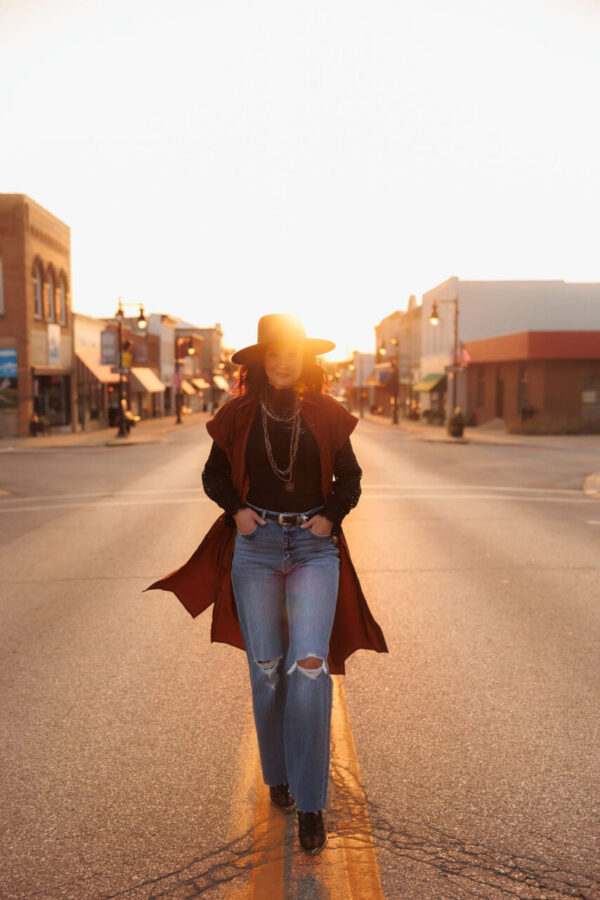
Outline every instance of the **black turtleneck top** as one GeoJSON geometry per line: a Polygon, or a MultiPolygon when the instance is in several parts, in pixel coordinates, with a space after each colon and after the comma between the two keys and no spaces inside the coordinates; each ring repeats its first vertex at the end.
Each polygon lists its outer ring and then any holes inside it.
{"type": "MultiPolygon", "coordinates": [[[[335,456],[333,489],[325,505],[320,484],[321,469],[318,446],[314,437],[302,418],[298,448],[292,472],[293,492],[286,491],[284,482],[275,475],[269,462],[265,442],[260,404],[250,429],[246,453],[246,461],[250,485],[246,501],[253,506],[278,512],[304,512],[324,505],[322,514],[334,523],[334,532],[338,530],[345,515],[357,504],[360,494],[360,481],[362,473],[355,456],[349,438],[335,456]]],[[[202,476],[205,493],[231,516],[246,504],[242,503],[231,481],[231,473],[226,453],[213,442],[202,476]]],[[[286,469],[290,458],[291,424],[276,421],[267,416],[268,433],[274,459],[280,469],[286,469]]],[[[268,386],[268,404],[280,417],[292,413],[297,394],[292,390],[278,390],[268,386]]]]}

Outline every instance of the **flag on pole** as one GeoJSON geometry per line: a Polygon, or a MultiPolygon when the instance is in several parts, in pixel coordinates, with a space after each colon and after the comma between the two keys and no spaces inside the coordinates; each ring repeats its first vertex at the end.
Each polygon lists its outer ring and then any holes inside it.
{"type": "Polygon", "coordinates": [[[464,343],[461,340],[459,347],[457,355],[457,364],[466,367],[471,361],[471,357],[464,343]]]}

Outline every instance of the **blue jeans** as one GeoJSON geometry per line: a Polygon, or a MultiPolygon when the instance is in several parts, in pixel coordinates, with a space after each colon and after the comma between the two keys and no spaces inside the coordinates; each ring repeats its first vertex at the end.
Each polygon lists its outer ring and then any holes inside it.
{"type": "Polygon", "coordinates": [[[327,664],[330,637],[336,606],[339,576],[339,554],[331,535],[318,536],[309,529],[302,530],[299,525],[283,526],[267,518],[265,526],[258,525],[248,534],[236,533],[232,570],[232,581],[237,610],[249,664],[255,722],[264,781],[268,786],[288,783],[298,809],[304,812],[315,812],[325,807],[329,768],[332,683],[327,664]],[[300,667],[297,662],[312,656],[323,661],[318,669],[300,667]]]}

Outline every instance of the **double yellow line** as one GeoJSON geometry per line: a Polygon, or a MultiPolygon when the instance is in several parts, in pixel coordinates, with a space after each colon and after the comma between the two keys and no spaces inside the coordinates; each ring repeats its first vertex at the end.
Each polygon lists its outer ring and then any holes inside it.
{"type": "Polygon", "coordinates": [[[235,794],[239,804],[232,819],[229,838],[233,841],[247,834],[252,838],[248,857],[236,863],[242,870],[238,879],[234,879],[226,894],[227,900],[276,900],[290,896],[294,883],[310,880],[319,891],[318,896],[330,900],[378,900],[383,897],[375,850],[350,721],[342,676],[334,676],[332,724],[331,777],[334,804],[328,819],[328,845],[322,853],[314,859],[303,855],[297,842],[295,816],[286,816],[270,804],[269,793],[262,779],[252,716],[248,717],[242,743],[243,761],[235,794]]]}

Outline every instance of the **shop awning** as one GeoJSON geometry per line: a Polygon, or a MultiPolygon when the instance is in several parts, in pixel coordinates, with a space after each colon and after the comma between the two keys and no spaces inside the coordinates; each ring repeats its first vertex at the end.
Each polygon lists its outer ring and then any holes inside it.
{"type": "Polygon", "coordinates": [[[213,375],[213,382],[217,388],[223,391],[229,391],[229,385],[226,379],[221,375],[213,375]]]}
{"type": "Polygon", "coordinates": [[[195,378],[191,379],[191,383],[200,391],[210,389],[210,385],[207,381],[202,378],[195,378]]]}
{"type": "Polygon", "coordinates": [[[165,387],[160,380],[150,368],[146,367],[132,367],[130,371],[133,378],[139,385],[138,390],[150,393],[157,393],[165,391],[165,387]]]}
{"type": "Polygon", "coordinates": [[[184,393],[188,395],[196,395],[196,392],[188,380],[182,379],[181,388],[184,393]]]}
{"type": "Polygon", "coordinates": [[[103,384],[117,384],[119,381],[119,374],[111,372],[111,366],[101,363],[99,357],[99,350],[91,347],[83,347],[76,351],[76,356],[80,361],[99,382],[103,384]]]}
{"type": "Polygon", "coordinates": [[[435,374],[430,374],[417,383],[412,385],[412,392],[429,392],[441,386],[441,382],[446,378],[446,373],[437,373],[435,374]]]}

